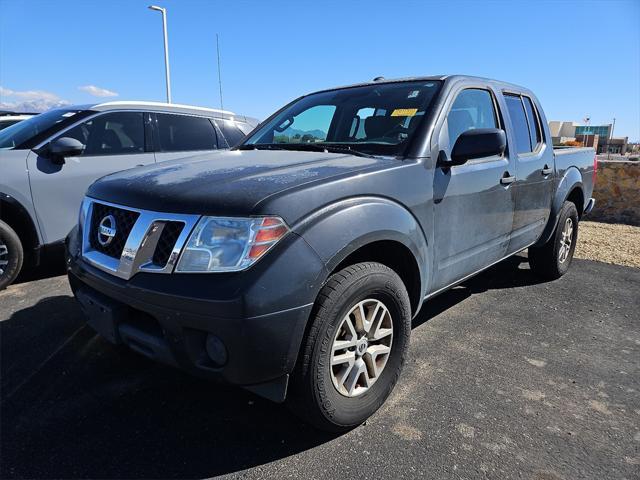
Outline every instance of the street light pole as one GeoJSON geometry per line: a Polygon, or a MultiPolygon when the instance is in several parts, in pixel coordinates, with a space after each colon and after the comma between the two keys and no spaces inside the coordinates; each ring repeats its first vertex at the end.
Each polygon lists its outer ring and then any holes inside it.
{"type": "Polygon", "coordinates": [[[164,47],[165,61],[166,83],[166,89],[167,103],[172,103],[171,97],[170,76],[169,56],[168,49],[168,39],[167,28],[166,13],[166,9],[158,6],[150,5],[152,6],[147,7],[152,10],[160,11],[162,15],[163,27],[164,47]]]}
{"type": "Polygon", "coordinates": [[[615,122],[616,120],[614,116],[613,121],[613,122],[610,133],[607,146],[608,155],[608,159],[610,159],[611,147],[611,141],[613,138],[613,133],[615,126],[615,122]]]}

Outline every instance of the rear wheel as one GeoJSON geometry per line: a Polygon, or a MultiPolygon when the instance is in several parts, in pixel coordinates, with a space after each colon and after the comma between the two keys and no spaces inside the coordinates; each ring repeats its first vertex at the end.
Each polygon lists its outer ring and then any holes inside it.
{"type": "Polygon", "coordinates": [[[572,202],[565,202],[560,212],[556,229],[550,239],[543,246],[529,248],[528,253],[529,263],[532,271],[536,274],[544,278],[551,279],[556,279],[565,274],[568,270],[572,260],[576,245],[578,233],[578,223],[579,219],[576,207],[572,202]]]}
{"type": "Polygon", "coordinates": [[[0,290],[5,288],[13,282],[21,270],[23,262],[23,248],[18,236],[12,228],[4,222],[0,220],[0,290]]]}
{"type": "Polygon", "coordinates": [[[343,431],[361,424],[382,405],[392,390],[399,376],[405,359],[411,328],[411,314],[409,298],[405,287],[398,275],[386,266],[371,261],[350,266],[331,276],[319,295],[310,320],[311,324],[302,346],[299,360],[288,397],[288,404],[296,414],[320,429],[331,431],[343,431]]]}

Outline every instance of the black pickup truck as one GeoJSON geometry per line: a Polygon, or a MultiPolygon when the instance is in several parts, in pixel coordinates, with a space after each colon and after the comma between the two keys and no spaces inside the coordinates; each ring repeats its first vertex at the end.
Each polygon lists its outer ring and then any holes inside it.
{"type": "Polygon", "coordinates": [[[338,431],[360,424],[381,406],[397,382],[407,353],[412,321],[426,300],[525,248],[533,272],[552,280],[568,270],[577,240],[578,222],[594,206],[595,156],[592,148],[554,150],[544,114],[533,92],[521,87],[487,79],[464,76],[435,76],[396,80],[383,80],[313,93],[299,98],[266,119],[232,151],[134,169],[105,177],[90,186],[80,212],[79,224],[67,238],[69,281],[91,324],[102,336],[152,358],[202,376],[238,385],[277,402],[287,401],[294,411],[319,428],[338,431]]]}

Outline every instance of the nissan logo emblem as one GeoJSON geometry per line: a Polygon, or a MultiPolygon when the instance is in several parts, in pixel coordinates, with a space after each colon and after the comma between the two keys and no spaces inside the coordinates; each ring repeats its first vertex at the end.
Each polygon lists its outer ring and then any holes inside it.
{"type": "Polygon", "coordinates": [[[114,215],[106,215],[100,222],[98,226],[98,230],[97,237],[99,244],[104,247],[108,246],[113,240],[117,232],[116,227],[116,221],[114,215]]]}

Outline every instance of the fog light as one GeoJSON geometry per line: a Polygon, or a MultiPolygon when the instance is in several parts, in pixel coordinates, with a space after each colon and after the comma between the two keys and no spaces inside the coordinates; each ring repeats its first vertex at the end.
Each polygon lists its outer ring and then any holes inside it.
{"type": "Polygon", "coordinates": [[[227,360],[227,352],[225,347],[222,341],[216,336],[212,334],[208,334],[206,340],[206,350],[209,357],[215,365],[215,366],[220,367],[226,364],[227,360]]]}

